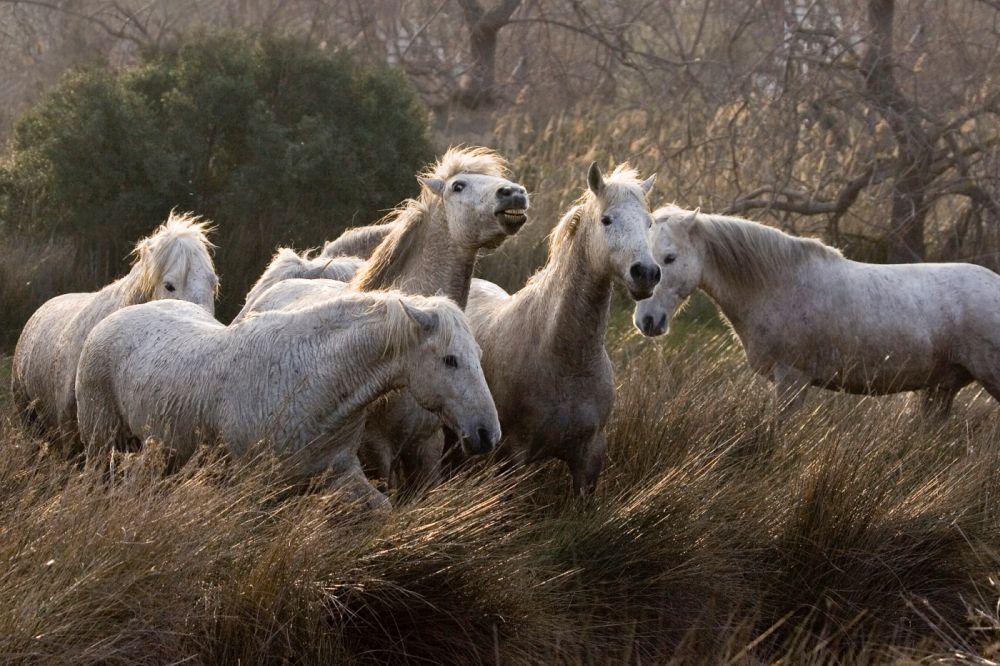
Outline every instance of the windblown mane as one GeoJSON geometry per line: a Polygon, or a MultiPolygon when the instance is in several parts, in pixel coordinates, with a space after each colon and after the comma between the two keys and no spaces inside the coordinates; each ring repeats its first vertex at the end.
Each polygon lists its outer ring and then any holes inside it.
{"type": "MultiPolygon", "coordinates": [[[[438,196],[423,190],[418,199],[410,199],[405,201],[376,224],[393,226],[392,230],[378,246],[362,271],[357,274],[352,282],[352,287],[364,291],[389,288],[401,274],[424,220],[442,210],[438,196]]],[[[438,161],[421,172],[418,177],[446,180],[462,173],[478,174],[499,177],[507,177],[507,165],[503,158],[490,149],[478,147],[451,147],[438,161]]]]}
{"type": "Polygon", "coordinates": [[[178,213],[171,211],[168,219],[149,236],[139,241],[131,254],[135,257],[133,264],[139,270],[136,278],[129,286],[128,301],[139,302],[151,299],[157,284],[169,273],[176,272],[185,276],[193,264],[201,263],[211,274],[216,273],[210,252],[216,247],[206,237],[213,229],[210,223],[191,213],[178,213]]]}
{"type": "MultiPolygon", "coordinates": [[[[387,327],[387,338],[386,353],[397,354],[412,347],[420,338],[418,329],[404,308],[403,303],[413,308],[435,314],[439,320],[435,336],[445,347],[455,334],[462,331],[472,335],[467,319],[457,305],[446,297],[409,295],[395,290],[366,292],[345,290],[333,298],[327,298],[307,307],[290,311],[271,311],[256,313],[253,318],[258,321],[282,318],[287,321],[291,318],[304,322],[315,322],[318,318],[327,323],[324,329],[329,330],[339,325],[352,326],[360,322],[366,322],[387,327]]],[[[283,326],[286,333],[290,330],[283,326]]]]}
{"type": "Polygon", "coordinates": [[[308,251],[300,254],[289,248],[279,248],[261,276],[248,293],[245,302],[249,303],[264,291],[273,285],[284,280],[296,278],[312,279],[323,278],[348,282],[364,263],[360,258],[343,256],[333,257],[310,257],[308,251]]]}
{"type": "Polygon", "coordinates": [[[387,222],[349,229],[343,232],[336,240],[325,242],[321,255],[328,258],[346,256],[353,256],[368,259],[377,247],[394,228],[392,222],[387,222]]]}
{"type": "MultiPolygon", "coordinates": [[[[704,241],[706,259],[717,271],[734,284],[761,286],[772,283],[793,268],[811,259],[834,259],[842,257],[842,252],[815,239],[792,236],[778,229],[746,219],[720,215],[698,213],[692,232],[704,241]]],[[[654,220],[660,220],[664,215],[672,218],[689,216],[695,213],[675,206],[667,206],[654,212],[654,220]]]]}
{"type": "Polygon", "coordinates": [[[407,259],[414,245],[423,223],[431,215],[429,206],[422,195],[420,200],[410,199],[387,216],[393,227],[391,231],[379,245],[364,266],[355,276],[351,283],[352,287],[361,291],[369,291],[389,288],[401,274],[407,259]]]}
{"type": "Polygon", "coordinates": [[[458,146],[449,148],[438,161],[421,172],[420,177],[446,180],[462,173],[476,174],[507,178],[509,174],[506,160],[493,150],[482,147],[466,147],[458,146]]]}

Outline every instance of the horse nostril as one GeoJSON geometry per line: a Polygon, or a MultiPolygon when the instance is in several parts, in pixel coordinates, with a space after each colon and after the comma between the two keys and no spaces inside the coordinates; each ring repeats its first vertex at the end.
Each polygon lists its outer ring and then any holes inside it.
{"type": "Polygon", "coordinates": [[[633,263],[630,268],[630,274],[632,278],[636,280],[640,279],[644,272],[644,269],[641,263],[633,263]]]}
{"type": "Polygon", "coordinates": [[[509,197],[513,193],[513,189],[509,186],[505,186],[498,189],[497,194],[497,198],[509,197]]]}
{"type": "Polygon", "coordinates": [[[653,267],[650,275],[650,279],[655,283],[659,282],[661,275],[661,271],[658,265],[653,267]]]}
{"type": "Polygon", "coordinates": [[[653,325],[653,320],[652,316],[648,315],[643,318],[642,323],[642,330],[647,331],[647,332],[651,330],[653,325]]]}
{"type": "Polygon", "coordinates": [[[479,449],[484,452],[489,450],[493,445],[491,433],[487,428],[480,427],[477,431],[477,435],[479,440],[479,449]]]}
{"type": "Polygon", "coordinates": [[[664,330],[666,327],[667,319],[667,315],[663,314],[660,320],[657,328],[660,330],[664,330]]]}

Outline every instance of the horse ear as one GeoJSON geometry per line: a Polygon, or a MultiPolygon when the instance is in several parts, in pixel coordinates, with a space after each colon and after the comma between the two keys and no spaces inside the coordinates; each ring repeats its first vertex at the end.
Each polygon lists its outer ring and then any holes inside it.
{"type": "Polygon", "coordinates": [[[445,190],[445,180],[434,178],[428,178],[418,177],[418,181],[426,188],[430,191],[440,196],[442,196],[445,190]]]}
{"type": "Polygon", "coordinates": [[[596,195],[600,195],[604,189],[605,185],[602,173],[596,161],[591,163],[588,172],[588,185],[591,191],[596,195]]]}
{"type": "Polygon", "coordinates": [[[656,180],[657,174],[654,173],[644,181],[641,183],[641,187],[644,193],[644,194],[648,195],[652,189],[653,186],[656,180]]]}
{"type": "Polygon", "coordinates": [[[682,220],[683,225],[686,230],[690,230],[694,225],[696,221],[697,216],[700,212],[700,207],[698,207],[687,216],[685,216],[682,220]]]}
{"type": "Polygon", "coordinates": [[[436,313],[423,310],[408,305],[404,300],[400,302],[406,314],[419,328],[422,333],[428,334],[432,334],[438,329],[439,323],[439,319],[436,313]]]}

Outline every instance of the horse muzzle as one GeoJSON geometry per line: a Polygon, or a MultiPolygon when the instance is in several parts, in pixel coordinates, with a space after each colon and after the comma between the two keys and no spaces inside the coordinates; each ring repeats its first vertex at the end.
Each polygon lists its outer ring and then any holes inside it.
{"type": "Polygon", "coordinates": [[[651,296],[656,286],[659,282],[661,274],[659,266],[655,263],[649,264],[645,264],[641,262],[636,262],[630,266],[629,272],[628,289],[630,294],[635,301],[643,300],[651,296]]]}
{"type": "Polygon", "coordinates": [[[653,315],[646,315],[634,322],[636,326],[644,336],[651,337],[656,337],[665,334],[668,329],[668,322],[666,312],[657,320],[653,315]]]}
{"type": "Polygon", "coordinates": [[[474,434],[463,436],[461,440],[462,448],[465,454],[471,456],[487,454],[494,450],[499,443],[500,435],[499,431],[494,431],[488,427],[479,425],[474,434]]]}
{"type": "Polygon", "coordinates": [[[511,188],[502,188],[511,191],[504,195],[498,194],[498,203],[494,210],[494,215],[507,235],[512,235],[518,232],[527,220],[526,213],[529,207],[527,194],[522,190],[515,190],[511,188]]]}

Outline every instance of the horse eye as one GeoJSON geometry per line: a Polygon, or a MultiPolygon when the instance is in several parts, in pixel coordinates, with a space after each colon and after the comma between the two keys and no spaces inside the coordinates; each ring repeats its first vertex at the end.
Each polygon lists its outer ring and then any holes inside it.
{"type": "Polygon", "coordinates": [[[452,355],[448,355],[443,358],[443,360],[446,366],[457,369],[459,364],[456,356],[452,355]]]}
{"type": "Polygon", "coordinates": [[[173,284],[169,282],[166,282],[164,286],[167,291],[173,293],[171,292],[175,292],[175,288],[173,284]]]}
{"type": "Polygon", "coordinates": [[[669,264],[673,263],[676,259],[676,255],[672,254],[668,254],[663,257],[663,263],[665,264],[669,264]]]}
{"type": "Polygon", "coordinates": [[[604,215],[601,219],[601,223],[606,226],[608,226],[612,224],[612,220],[610,216],[606,215],[604,215]]]}
{"type": "Polygon", "coordinates": [[[452,191],[457,193],[462,191],[465,187],[465,183],[462,181],[455,181],[452,186],[452,191]]]}

